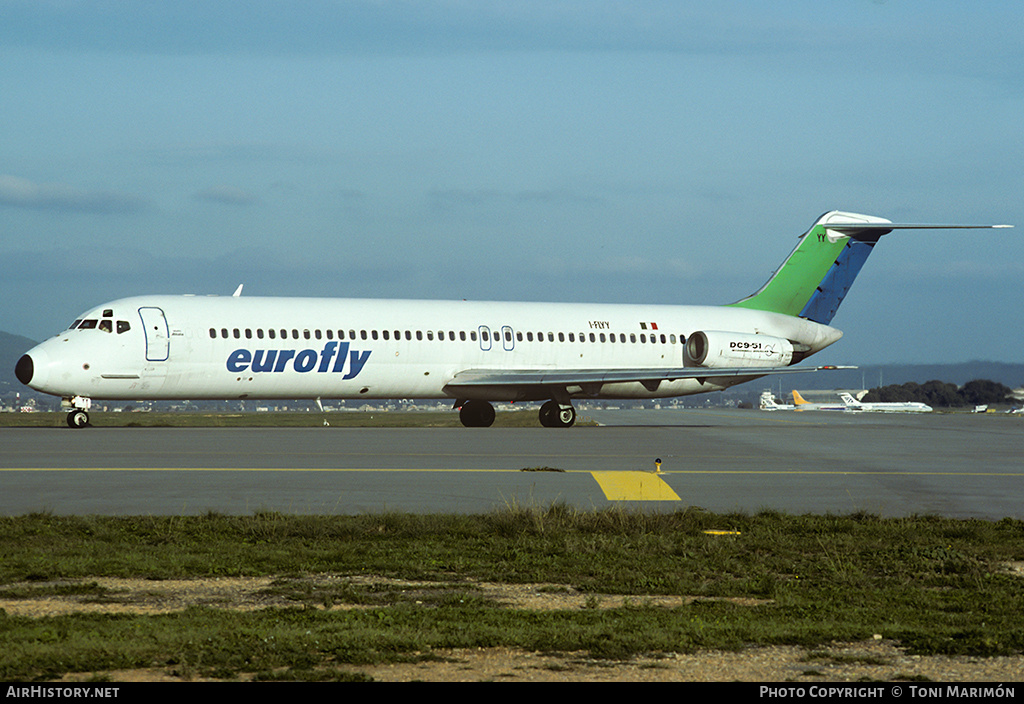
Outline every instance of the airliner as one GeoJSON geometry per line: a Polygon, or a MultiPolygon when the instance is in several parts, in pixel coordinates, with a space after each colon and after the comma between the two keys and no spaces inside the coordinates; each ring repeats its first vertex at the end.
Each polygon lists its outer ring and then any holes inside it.
{"type": "Polygon", "coordinates": [[[864,403],[855,399],[850,393],[841,393],[840,397],[849,410],[860,412],[932,412],[933,408],[921,402],[874,402],[864,403]]]}
{"type": "Polygon", "coordinates": [[[846,404],[837,402],[829,403],[822,403],[808,402],[797,390],[793,390],[792,394],[794,401],[793,409],[797,411],[836,411],[843,412],[851,410],[846,404]]]}
{"type": "Polygon", "coordinates": [[[33,389],[61,397],[69,427],[87,427],[92,400],[233,399],[451,399],[465,427],[487,427],[495,420],[494,402],[540,402],[539,421],[545,427],[569,427],[576,422],[575,399],[656,399],[717,391],[771,374],[826,370],[831,367],[793,366],[837,341],[843,333],[828,325],[878,238],[896,229],[1004,226],[898,224],[873,216],[831,210],[817,219],[771,278],[756,293],[724,306],[287,298],[242,296],[240,286],[232,296],[154,295],[125,298],[96,306],[77,317],[66,330],[29,350],[16,364],[16,378],[33,389]]]}
{"type": "Polygon", "coordinates": [[[773,392],[768,389],[761,394],[759,401],[759,409],[765,411],[790,410],[795,410],[795,405],[791,404],[781,404],[776,401],[773,392]]]}

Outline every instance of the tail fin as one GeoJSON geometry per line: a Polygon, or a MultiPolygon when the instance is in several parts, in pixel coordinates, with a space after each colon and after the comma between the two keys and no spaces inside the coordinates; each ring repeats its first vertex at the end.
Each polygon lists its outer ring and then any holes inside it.
{"type": "Polygon", "coordinates": [[[804,405],[808,403],[797,390],[792,390],[792,395],[794,400],[794,404],[798,406],[800,405],[804,405]]]}
{"type": "Polygon", "coordinates": [[[800,317],[823,324],[830,323],[860,270],[879,238],[895,229],[944,229],[1012,227],[1008,225],[951,225],[895,224],[882,218],[838,211],[831,211],[821,216],[801,238],[797,246],[764,286],[754,294],[730,305],[800,317]]]}
{"type": "Polygon", "coordinates": [[[841,393],[840,396],[845,405],[849,407],[858,407],[862,405],[861,402],[856,400],[851,394],[847,393],[841,393]]]}

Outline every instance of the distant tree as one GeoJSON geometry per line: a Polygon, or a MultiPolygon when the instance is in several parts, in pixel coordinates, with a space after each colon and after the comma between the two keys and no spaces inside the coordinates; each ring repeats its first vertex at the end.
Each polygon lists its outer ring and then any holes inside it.
{"type": "Polygon", "coordinates": [[[911,382],[907,382],[903,384],[895,384],[877,388],[870,390],[866,396],[862,399],[865,402],[883,402],[887,403],[917,401],[920,395],[920,387],[917,383],[911,382]]]}
{"type": "Polygon", "coordinates": [[[1010,402],[1009,396],[1013,392],[1010,388],[1000,383],[989,380],[973,380],[966,383],[960,391],[967,404],[974,405],[1000,403],[1010,402]]]}
{"type": "Polygon", "coordinates": [[[1010,402],[1011,389],[1000,383],[988,380],[973,380],[960,387],[950,383],[934,380],[921,384],[910,382],[871,389],[862,400],[867,403],[874,402],[920,402],[935,407],[960,407],[971,405],[1002,403],[1010,402]]]}
{"type": "Polygon", "coordinates": [[[959,407],[965,405],[963,398],[955,384],[942,382],[937,380],[932,380],[921,386],[921,396],[920,401],[934,407],[959,407]]]}

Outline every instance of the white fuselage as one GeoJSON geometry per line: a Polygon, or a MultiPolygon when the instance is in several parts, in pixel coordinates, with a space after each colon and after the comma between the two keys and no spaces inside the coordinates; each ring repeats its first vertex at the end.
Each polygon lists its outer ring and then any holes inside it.
{"type": "MultiPolygon", "coordinates": [[[[457,374],[471,370],[603,370],[682,367],[684,341],[697,330],[723,330],[783,338],[799,344],[811,355],[841,337],[835,328],[787,315],[735,307],[544,303],[182,296],[142,296],[105,303],[84,314],[75,325],[27,352],[34,364],[30,387],[67,398],[78,396],[100,399],[350,398],[472,398],[472,394],[445,389],[457,374]]],[[[634,382],[607,383],[587,390],[586,396],[617,398],[652,398],[704,393],[757,377],[753,368],[750,376],[719,380],[669,379],[655,386],[634,382]]],[[[489,400],[528,400],[528,391],[482,388],[476,394],[489,400]]]]}
{"type": "Polygon", "coordinates": [[[932,412],[933,408],[921,402],[872,402],[864,403],[853,398],[850,394],[844,393],[841,397],[848,410],[858,412],[932,412]]]}
{"type": "Polygon", "coordinates": [[[857,405],[848,407],[850,411],[871,412],[932,412],[933,408],[923,403],[917,402],[884,402],[880,403],[861,403],[857,405]]]}

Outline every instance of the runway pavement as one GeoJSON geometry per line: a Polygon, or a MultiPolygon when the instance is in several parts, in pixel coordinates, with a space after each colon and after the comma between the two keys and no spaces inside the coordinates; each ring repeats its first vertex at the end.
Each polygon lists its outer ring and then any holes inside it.
{"type": "Polygon", "coordinates": [[[147,428],[7,428],[0,431],[0,515],[47,511],[59,514],[156,515],[220,512],[242,514],[264,509],[296,513],[354,514],[387,511],[476,513],[510,505],[543,506],[558,502],[584,510],[614,506],[668,512],[694,506],[717,512],[775,510],[791,513],[847,513],[862,511],[887,516],[922,514],[993,519],[1024,517],[1024,418],[989,414],[872,414],[696,410],[581,412],[604,426],[563,429],[537,429],[147,428]]]}

